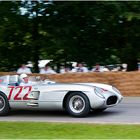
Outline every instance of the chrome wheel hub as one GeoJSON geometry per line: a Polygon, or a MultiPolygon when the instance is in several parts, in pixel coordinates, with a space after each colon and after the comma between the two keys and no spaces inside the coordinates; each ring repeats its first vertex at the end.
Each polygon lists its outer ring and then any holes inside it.
{"type": "Polygon", "coordinates": [[[79,113],[83,111],[85,107],[85,103],[84,99],[80,96],[78,95],[73,96],[70,100],[69,105],[71,110],[75,113],[79,113]]]}

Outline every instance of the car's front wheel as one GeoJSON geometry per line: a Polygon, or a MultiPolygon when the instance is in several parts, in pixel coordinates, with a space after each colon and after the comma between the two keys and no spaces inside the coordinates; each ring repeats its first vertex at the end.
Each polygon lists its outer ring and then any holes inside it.
{"type": "Polygon", "coordinates": [[[88,99],[86,95],[80,92],[74,92],[72,93],[67,97],[66,102],[66,109],[68,112],[70,114],[75,117],[83,117],[89,114],[90,110],[90,104],[88,99]]]}
{"type": "Polygon", "coordinates": [[[7,115],[10,109],[8,100],[5,94],[1,92],[0,93],[0,116],[2,116],[7,115]]]}

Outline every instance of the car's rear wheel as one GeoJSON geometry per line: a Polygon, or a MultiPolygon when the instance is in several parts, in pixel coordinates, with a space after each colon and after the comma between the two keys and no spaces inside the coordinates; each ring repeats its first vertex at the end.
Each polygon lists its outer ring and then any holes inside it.
{"type": "Polygon", "coordinates": [[[68,112],[70,114],[75,117],[83,117],[89,114],[90,110],[90,104],[88,99],[87,96],[80,92],[74,92],[72,93],[67,97],[66,102],[66,109],[68,112]]]}
{"type": "Polygon", "coordinates": [[[5,94],[1,92],[0,93],[0,116],[2,116],[7,115],[10,109],[8,100],[5,94]]]}

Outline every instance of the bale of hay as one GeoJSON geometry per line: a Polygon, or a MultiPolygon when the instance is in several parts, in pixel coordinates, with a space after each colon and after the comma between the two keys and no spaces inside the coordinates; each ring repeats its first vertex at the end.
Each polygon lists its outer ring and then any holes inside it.
{"type": "MultiPolygon", "coordinates": [[[[103,83],[112,85],[118,88],[121,92],[123,96],[140,96],[140,72],[136,71],[137,72],[103,72],[99,73],[94,72],[84,73],[75,73],[57,74],[53,74],[49,75],[39,74],[34,73],[29,75],[38,76],[44,76],[48,78],[57,82],[61,82],[66,83],[71,82],[69,83],[76,82],[90,82],[103,83]]],[[[0,72],[0,75],[5,75],[9,74],[12,75],[16,73],[10,73],[0,72]]]]}

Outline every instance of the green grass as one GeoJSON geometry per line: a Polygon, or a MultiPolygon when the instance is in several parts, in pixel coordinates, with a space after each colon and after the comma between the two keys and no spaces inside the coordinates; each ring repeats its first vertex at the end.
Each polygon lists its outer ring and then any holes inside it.
{"type": "Polygon", "coordinates": [[[58,123],[30,122],[0,122],[0,139],[47,139],[104,139],[137,139],[135,138],[139,139],[140,137],[140,125],[108,125],[102,124],[104,125],[96,124],[82,124],[62,123],[58,123]]]}

